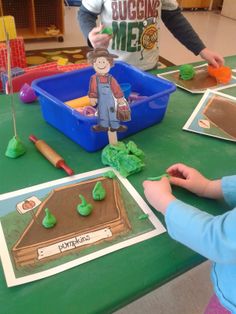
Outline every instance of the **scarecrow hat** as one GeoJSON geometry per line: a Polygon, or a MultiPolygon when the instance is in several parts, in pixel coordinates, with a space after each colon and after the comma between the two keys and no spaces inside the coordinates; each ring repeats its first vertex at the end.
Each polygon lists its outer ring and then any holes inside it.
{"type": "Polygon", "coordinates": [[[109,53],[109,51],[107,49],[103,48],[95,48],[94,50],[87,53],[87,58],[90,60],[97,59],[95,58],[101,57],[105,57],[110,59],[113,58],[111,59],[115,58],[118,58],[118,56],[114,54],[109,53]]]}

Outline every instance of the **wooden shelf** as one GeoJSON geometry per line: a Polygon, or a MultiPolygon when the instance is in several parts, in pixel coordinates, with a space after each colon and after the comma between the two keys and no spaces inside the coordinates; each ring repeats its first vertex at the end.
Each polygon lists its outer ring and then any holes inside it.
{"type": "Polygon", "coordinates": [[[187,8],[189,9],[200,8],[211,9],[212,4],[212,0],[178,0],[179,6],[183,9],[187,8]]]}
{"type": "Polygon", "coordinates": [[[0,0],[0,11],[2,15],[9,15],[14,16],[16,27],[18,37],[19,36],[23,36],[23,38],[28,39],[46,38],[61,37],[64,35],[64,0],[16,0],[12,1],[6,0],[0,0]],[[58,35],[53,36],[46,34],[46,29],[52,25],[54,25],[59,31],[58,35]]]}

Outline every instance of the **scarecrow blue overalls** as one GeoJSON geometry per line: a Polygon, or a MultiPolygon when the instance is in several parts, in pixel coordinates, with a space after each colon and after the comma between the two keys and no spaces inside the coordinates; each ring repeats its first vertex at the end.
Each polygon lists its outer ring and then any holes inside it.
{"type": "Polygon", "coordinates": [[[119,121],[116,116],[116,105],[114,97],[111,88],[111,75],[108,75],[108,82],[106,83],[101,83],[98,76],[96,78],[98,94],[98,124],[102,126],[103,127],[107,128],[109,127],[113,129],[118,129],[120,125],[119,121]]]}

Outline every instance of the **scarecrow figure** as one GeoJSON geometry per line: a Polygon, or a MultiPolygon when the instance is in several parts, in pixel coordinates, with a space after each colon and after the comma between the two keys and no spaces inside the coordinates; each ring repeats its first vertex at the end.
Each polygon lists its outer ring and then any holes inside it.
{"type": "Polygon", "coordinates": [[[92,106],[98,105],[98,124],[93,126],[92,129],[97,132],[102,132],[110,130],[112,132],[123,132],[127,130],[126,126],[120,124],[120,121],[117,117],[117,107],[121,106],[127,103],[125,99],[122,91],[119,85],[115,79],[109,73],[110,68],[113,66],[113,59],[118,57],[115,55],[109,53],[107,49],[101,48],[97,48],[87,54],[88,61],[92,64],[96,73],[91,77],[90,81],[90,85],[88,94],[92,106]]]}

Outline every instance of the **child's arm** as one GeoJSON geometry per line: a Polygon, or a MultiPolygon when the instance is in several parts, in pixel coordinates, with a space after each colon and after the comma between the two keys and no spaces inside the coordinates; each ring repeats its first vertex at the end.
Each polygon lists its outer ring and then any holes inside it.
{"type": "Polygon", "coordinates": [[[82,4],[79,10],[78,15],[78,19],[80,27],[80,28],[86,40],[87,38],[88,44],[90,47],[92,46],[88,38],[88,36],[92,29],[96,27],[96,22],[98,14],[92,12],[86,9],[82,4]]]}
{"type": "MultiPolygon", "coordinates": [[[[236,235],[235,231],[236,219],[236,208],[221,215],[215,217],[205,212],[178,200],[172,195],[171,188],[167,178],[163,177],[160,181],[146,181],[143,183],[145,196],[151,205],[156,209],[164,214],[168,232],[171,237],[199,253],[212,260],[223,263],[236,262],[236,235]]],[[[223,178],[222,183],[223,191],[226,198],[230,198],[236,202],[235,190],[236,184],[236,176],[223,178]]],[[[198,183],[204,185],[205,180],[200,177],[198,183]]],[[[175,175],[181,175],[176,172],[175,175]]],[[[183,169],[181,167],[176,169],[183,169]]],[[[193,169],[188,167],[186,168],[193,169]]]]}
{"type": "MultiPolygon", "coordinates": [[[[179,7],[176,9],[162,9],[162,19],[165,25],[169,30],[178,40],[181,43],[188,49],[194,53],[195,55],[199,55],[210,64],[215,67],[222,66],[224,62],[223,57],[219,55],[219,54],[208,49],[206,47],[200,38],[186,18],[183,15],[179,7]]],[[[161,7],[165,8],[165,4],[161,7]]]]}
{"type": "Polygon", "coordinates": [[[80,8],[78,15],[79,22],[81,30],[84,36],[87,40],[88,46],[89,46],[94,48],[101,47],[107,48],[109,44],[109,42],[112,36],[108,34],[101,34],[102,28],[103,30],[103,25],[101,25],[97,27],[96,24],[97,17],[100,13],[95,13],[91,11],[89,11],[86,7],[82,5],[80,8]]]}
{"type": "Polygon", "coordinates": [[[170,179],[170,183],[184,188],[198,195],[198,196],[210,198],[214,199],[218,199],[223,198],[223,194],[221,184],[221,180],[210,180],[204,177],[200,172],[195,169],[180,163],[173,165],[167,169],[167,173],[171,176],[170,179]]]}
{"type": "Polygon", "coordinates": [[[221,185],[221,180],[217,180],[213,181],[207,179],[199,172],[195,169],[187,166],[183,164],[179,163],[172,166],[167,169],[167,172],[170,176],[169,180],[165,177],[158,181],[146,181],[143,183],[145,195],[151,205],[158,210],[164,214],[170,202],[176,198],[172,194],[170,183],[174,185],[179,186],[188,190],[193,193],[197,194],[198,196],[211,198],[215,199],[219,199],[223,197],[221,185]]]}
{"type": "Polygon", "coordinates": [[[165,218],[168,232],[172,238],[178,241],[207,258],[213,261],[221,263],[236,263],[236,235],[235,231],[236,219],[236,208],[218,216],[211,215],[192,206],[188,205],[183,202],[177,200],[170,203],[166,211],[165,218]]]}

